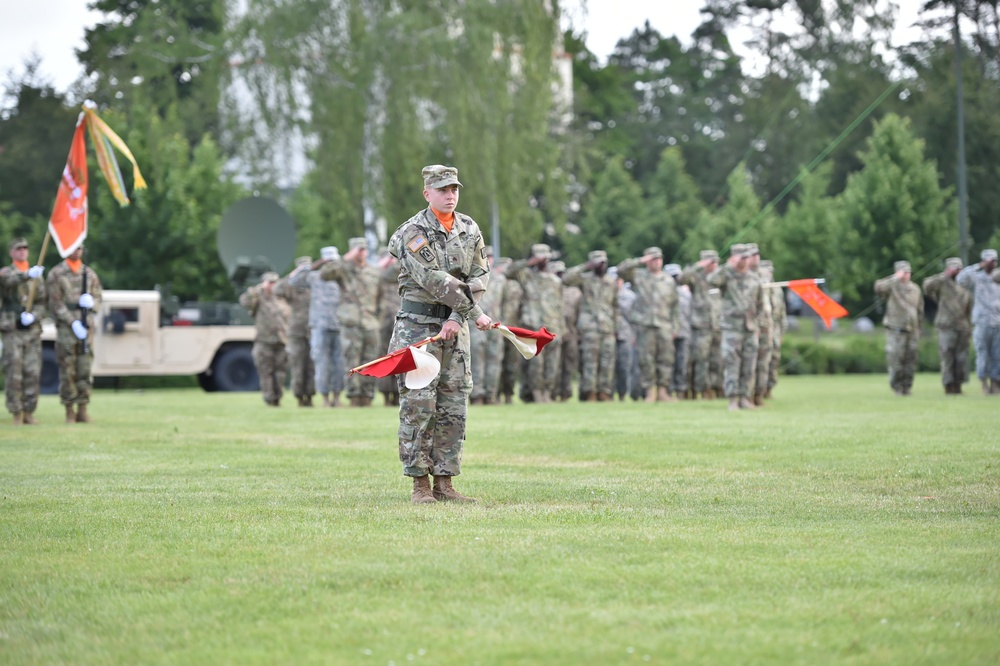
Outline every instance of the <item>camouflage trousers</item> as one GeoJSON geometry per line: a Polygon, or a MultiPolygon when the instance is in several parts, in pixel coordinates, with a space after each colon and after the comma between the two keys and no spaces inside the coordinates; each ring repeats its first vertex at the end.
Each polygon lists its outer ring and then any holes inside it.
{"type": "Polygon", "coordinates": [[[749,399],[753,395],[755,387],[755,379],[757,364],[758,340],[756,331],[722,330],[723,384],[724,394],[728,398],[744,397],[749,399]]]}
{"type": "Polygon", "coordinates": [[[961,330],[938,328],[937,330],[939,357],[943,385],[968,383],[969,377],[969,350],[971,334],[969,330],[961,330]]]}
{"type": "Polygon", "coordinates": [[[595,330],[580,331],[580,344],[581,370],[579,391],[582,397],[594,392],[605,394],[609,396],[613,394],[616,359],[616,342],[614,333],[595,330]]]}
{"type": "Polygon", "coordinates": [[[473,387],[471,393],[473,399],[488,399],[492,401],[496,399],[499,393],[501,371],[503,360],[505,340],[497,331],[482,331],[470,327],[470,339],[472,364],[471,368],[473,387]]]}
{"type": "MultiPolygon", "coordinates": [[[[368,329],[358,326],[345,326],[342,330],[342,338],[344,346],[344,359],[347,371],[384,354],[379,351],[378,329],[368,329]]],[[[375,393],[376,378],[356,373],[347,379],[347,397],[356,397],[373,398],[375,393]]]]}
{"type": "MultiPolygon", "coordinates": [[[[392,336],[395,320],[394,316],[381,323],[379,334],[379,350],[378,357],[387,353],[392,336]]],[[[395,394],[397,391],[397,378],[393,375],[381,378],[378,378],[376,382],[378,392],[395,394]]]]}
{"type": "Polygon", "coordinates": [[[641,385],[643,390],[660,387],[666,388],[670,387],[673,373],[674,357],[674,348],[672,332],[669,328],[661,328],[645,326],[636,326],[638,358],[641,372],[641,385]]]}
{"type": "Polygon", "coordinates": [[[556,398],[569,399],[573,394],[573,385],[579,370],[579,345],[577,336],[575,332],[565,334],[562,341],[560,359],[560,374],[555,394],[556,398]]]}
{"type": "Polygon", "coordinates": [[[258,373],[263,400],[268,404],[276,404],[282,397],[286,379],[288,363],[287,349],[283,343],[267,343],[255,341],[252,348],[252,355],[258,373]]]}
{"type": "Polygon", "coordinates": [[[555,395],[558,387],[561,369],[561,350],[562,342],[561,338],[557,337],[544,347],[544,352],[531,359],[522,360],[521,376],[522,380],[521,397],[527,402],[533,401],[536,393],[544,392],[551,396],[555,395]]]}
{"type": "Polygon", "coordinates": [[[771,362],[773,350],[772,345],[772,337],[770,328],[760,328],[758,332],[758,350],[756,368],[755,393],[763,394],[768,388],[769,375],[771,370],[771,362]]]}
{"type": "Polygon", "coordinates": [[[674,339],[674,365],[671,380],[671,384],[670,388],[677,393],[684,393],[690,388],[687,370],[688,365],[687,358],[688,354],[687,345],[687,339],[679,337],[674,339]]]}
{"type": "Polygon", "coordinates": [[[768,374],[767,389],[772,389],[776,386],[777,382],[780,365],[783,340],[783,334],[780,330],[772,329],[771,358],[768,374]]]}
{"type": "Polygon", "coordinates": [[[689,369],[688,373],[692,378],[692,388],[699,394],[715,385],[710,378],[710,360],[712,348],[713,331],[709,329],[692,329],[692,335],[689,341],[688,365],[689,369]]]}
{"type": "Polygon", "coordinates": [[[318,393],[325,396],[331,392],[338,393],[343,392],[346,382],[346,373],[342,348],[340,329],[313,328],[311,332],[310,345],[310,352],[315,370],[315,387],[318,393]]]}
{"type": "Polygon", "coordinates": [[[501,367],[500,386],[500,393],[506,396],[512,396],[515,392],[517,385],[520,380],[521,364],[523,358],[511,344],[504,345],[503,358],[501,367]]]}
{"type": "Polygon", "coordinates": [[[93,342],[89,339],[85,352],[83,342],[79,341],[73,333],[71,328],[60,324],[57,328],[56,352],[59,369],[59,390],[60,400],[63,405],[88,404],[92,392],[92,382],[93,342]]]}
{"type": "Polygon", "coordinates": [[[890,387],[895,390],[908,390],[912,388],[917,362],[919,332],[898,331],[886,329],[886,355],[889,374],[890,387]]]}
{"type": "Polygon", "coordinates": [[[974,329],[973,338],[976,351],[976,368],[977,376],[981,379],[990,379],[1000,381],[1000,327],[977,324],[974,329]]]}
{"type": "Polygon", "coordinates": [[[300,336],[290,336],[287,347],[291,389],[293,395],[298,398],[311,396],[315,394],[315,368],[310,353],[310,343],[308,338],[300,336]]]}
{"type": "Polygon", "coordinates": [[[713,330],[712,334],[709,357],[709,381],[711,386],[715,388],[721,388],[723,385],[723,375],[722,330],[713,330]]]}
{"type": "MultiPolygon", "coordinates": [[[[440,373],[429,385],[421,389],[410,389],[405,386],[405,374],[398,375],[398,389],[400,398],[398,439],[400,459],[405,476],[454,476],[460,474],[467,415],[467,400],[472,388],[469,331],[464,324],[459,334],[450,340],[443,340],[426,345],[422,348],[435,356],[441,363],[440,373]]],[[[441,331],[442,322],[425,324],[401,317],[396,322],[390,350],[396,350],[437,334],[441,331]]]]}
{"type": "Polygon", "coordinates": [[[642,383],[642,379],[637,346],[628,340],[620,340],[616,341],[616,356],[614,378],[614,392],[623,401],[626,395],[638,400],[645,395],[642,383]]]}
{"type": "Polygon", "coordinates": [[[13,414],[24,412],[32,413],[36,411],[39,394],[42,356],[41,333],[37,326],[28,330],[16,330],[2,333],[3,353],[2,359],[4,374],[7,410],[13,414]]]}

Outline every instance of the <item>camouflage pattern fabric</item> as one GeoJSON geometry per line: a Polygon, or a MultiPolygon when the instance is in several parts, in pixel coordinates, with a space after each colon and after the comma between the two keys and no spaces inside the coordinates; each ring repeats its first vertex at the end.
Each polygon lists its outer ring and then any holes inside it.
{"type": "MultiPolygon", "coordinates": [[[[494,331],[481,331],[470,327],[470,337],[472,360],[472,376],[473,386],[470,397],[474,400],[484,400],[491,403],[496,401],[499,394],[501,369],[503,361],[505,341],[503,337],[494,331]]],[[[503,311],[503,296],[507,282],[506,274],[495,266],[487,288],[480,302],[482,310],[492,316],[499,316],[503,311]]]]}
{"type": "Polygon", "coordinates": [[[576,325],[579,313],[579,305],[582,293],[578,287],[563,286],[563,313],[564,331],[560,357],[560,374],[555,395],[561,399],[570,399],[573,394],[573,384],[578,374],[580,361],[579,350],[579,337],[576,325]]]}
{"type": "Polygon", "coordinates": [[[937,328],[938,348],[943,386],[954,384],[962,384],[969,381],[969,352],[971,337],[971,331],[957,329],[937,328]]]}
{"type": "Polygon", "coordinates": [[[477,303],[486,290],[491,270],[481,232],[473,219],[455,211],[451,232],[446,232],[428,207],[412,217],[400,226],[389,241],[390,253],[400,261],[399,289],[404,305],[397,316],[390,352],[439,333],[444,324],[444,319],[404,311],[406,302],[423,303],[434,306],[444,305],[453,310],[448,318],[460,324],[460,333],[450,340],[433,343],[425,347],[441,361],[441,372],[426,388],[410,389],[404,385],[405,374],[399,377],[400,421],[398,435],[400,460],[406,476],[452,476],[459,475],[466,428],[467,403],[472,387],[468,319],[474,320],[484,313],[477,303]]]}
{"type": "Polygon", "coordinates": [[[674,341],[674,366],[671,381],[671,388],[675,393],[684,394],[692,387],[692,376],[688,371],[690,365],[688,361],[690,340],[692,336],[691,317],[691,292],[689,287],[685,285],[679,285],[677,289],[678,297],[678,311],[679,325],[678,334],[674,341]]]}
{"type": "MultiPolygon", "coordinates": [[[[389,348],[396,317],[401,302],[398,289],[399,263],[393,258],[392,264],[384,267],[380,277],[378,318],[379,322],[379,356],[384,355],[389,348]]],[[[397,381],[395,376],[381,377],[376,382],[378,391],[387,394],[397,394],[397,381]]]]}
{"type": "Polygon", "coordinates": [[[63,261],[50,271],[46,280],[46,289],[48,297],[48,310],[56,321],[56,352],[60,375],[59,395],[62,405],[76,405],[89,403],[92,389],[93,335],[95,320],[94,312],[100,310],[103,291],[99,278],[94,270],[85,264],[77,274],[63,261]],[[72,323],[82,318],[83,312],[79,306],[79,299],[83,292],[84,273],[86,273],[87,291],[94,298],[94,307],[87,313],[85,324],[88,329],[86,345],[76,337],[72,330],[72,323]]]}
{"type": "Polygon", "coordinates": [[[618,277],[630,282],[637,298],[629,314],[629,320],[635,327],[643,390],[660,387],[665,389],[670,387],[673,373],[674,357],[673,334],[680,329],[677,286],[673,278],[662,270],[654,272],[645,267],[639,259],[629,259],[618,264],[618,277]]]}
{"type": "MultiPolygon", "coordinates": [[[[344,351],[344,360],[348,370],[382,355],[379,342],[378,301],[381,289],[381,271],[369,264],[359,265],[353,262],[333,259],[320,269],[320,277],[325,280],[338,282],[341,288],[341,300],[338,312],[344,351]]],[[[373,399],[375,391],[376,378],[354,373],[347,380],[347,397],[373,399]]]]}
{"type": "Polygon", "coordinates": [[[874,289],[875,293],[886,300],[886,311],[882,322],[886,329],[886,354],[891,388],[896,391],[908,392],[912,388],[914,375],[916,370],[917,354],[923,311],[923,297],[920,288],[911,281],[903,282],[892,275],[875,282],[874,289]]]}
{"type": "Polygon", "coordinates": [[[562,278],[565,285],[578,287],[582,290],[577,328],[580,338],[581,375],[579,388],[581,397],[594,392],[609,396],[613,395],[616,357],[616,317],[618,305],[616,278],[608,274],[599,275],[588,269],[585,263],[568,269],[562,278]]]}
{"type": "Polygon", "coordinates": [[[756,332],[725,329],[722,334],[723,386],[724,393],[727,398],[737,398],[741,397],[749,399],[753,395],[755,388],[755,376],[757,365],[757,336],[756,332]]]}
{"type": "Polygon", "coordinates": [[[2,360],[5,380],[6,405],[9,412],[13,414],[24,412],[32,413],[36,410],[39,392],[42,357],[41,322],[46,315],[46,294],[44,281],[40,279],[33,281],[12,265],[0,269],[0,330],[2,334],[3,354],[2,360]],[[20,315],[26,305],[32,283],[36,286],[32,310],[36,320],[29,328],[23,328],[20,322],[20,315]]]}
{"type": "Polygon", "coordinates": [[[723,264],[707,277],[708,283],[719,289],[722,297],[722,314],[721,319],[722,337],[723,391],[727,398],[743,397],[749,399],[755,392],[758,348],[758,309],[761,289],[759,280],[748,271],[742,273],[729,265],[723,264]]]}
{"type": "MultiPolygon", "coordinates": [[[[503,358],[501,366],[500,393],[509,398],[514,395],[519,381],[522,357],[512,345],[506,343],[503,347],[503,358]]],[[[509,325],[521,325],[520,312],[524,293],[521,284],[516,281],[508,280],[505,285],[503,294],[502,322],[509,325]]]]}
{"type": "Polygon", "coordinates": [[[890,387],[896,391],[909,391],[912,387],[917,364],[917,359],[919,340],[919,332],[904,331],[893,329],[886,329],[886,354],[889,376],[890,387]]]}
{"type": "Polygon", "coordinates": [[[291,317],[291,307],[286,300],[273,291],[269,293],[261,284],[246,290],[240,297],[240,304],[244,306],[255,319],[255,338],[252,353],[259,377],[262,396],[266,404],[276,405],[281,398],[287,373],[288,358],[286,348],[288,341],[288,327],[291,317]]]}
{"type": "Polygon", "coordinates": [[[538,359],[522,363],[522,379],[521,396],[527,401],[532,401],[540,395],[550,396],[556,392],[560,368],[560,349],[564,327],[562,313],[563,304],[562,300],[563,284],[558,276],[527,264],[529,260],[520,260],[513,263],[506,271],[507,278],[519,282],[523,290],[520,326],[535,330],[543,326],[557,337],[545,347],[545,352],[538,359]]]}
{"type": "Polygon", "coordinates": [[[969,376],[969,346],[971,339],[973,294],[951,277],[943,272],[923,280],[923,290],[926,295],[937,303],[938,307],[934,322],[937,331],[939,355],[943,385],[967,383],[969,376]]]}
{"type": "Polygon", "coordinates": [[[709,329],[701,329],[693,328],[691,337],[688,341],[689,352],[688,357],[688,373],[692,379],[692,389],[699,394],[713,387],[714,383],[710,379],[709,372],[714,332],[709,329]]]}
{"type": "MultiPolygon", "coordinates": [[[[279,281],[276,287],[276,293],[291,305],[291,317],[288,330],[287,354],[290,377],[290,388],[295,398],[307,398],[315,394],[315,368],[311,357],[309,319],[310,315],[311,293],[307,287],[292,285],[290,276],[279,281]]],[[[306,265],[297,268],[292,272],[307,272],[310,268],[306,265]]]]}
{"type": "Polygon", "coordinates": [[[784,333],[788,327],[787,311],[783,287],[771,287],[769,291],[771,302],[772,317],[771,328],[771,360],[769,368],[766,389],[771,390],[776,386],[778,377],[784,333]]]}
{"type": "MultiPolygon", "coordinates": [[[[345,366],[341,333],[339,329],[313,328],[311,332],[310,345],[311,358],[315,369],[315,387],[318,393],[325,396],[332,392],[339,393],[343,391],[346,385],[347,370],[345,366]]],[[[393,392],[397,389],[393,386],[393,392]]]]}
{"type": "Polygon", "coordinates": [[[282,396],[287,374],[288,360],[285,344],[265,342],[258,340],[253,343],[252,354],[259,377],[262,397],[266,404],[277,405],[282,396]]]}

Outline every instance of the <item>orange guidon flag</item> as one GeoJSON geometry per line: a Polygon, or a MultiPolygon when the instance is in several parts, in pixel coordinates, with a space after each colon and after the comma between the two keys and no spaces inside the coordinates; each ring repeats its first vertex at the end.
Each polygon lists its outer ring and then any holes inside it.
{"type": "Polygon", "coordinates": [[[832,320],[845,316],[849,313],[839,304],[818,288],[814,279],[789,280],[788,286],[823,319],[826,327],[830,328],[832,320]]]}
{"type": "Polygon", "coordinates": [[[57,193],[55,204],[49,223],[49,230],[56,243],[60,255],[65,258],[82,244],[87,234],[87,205],[88,177],[85,140],[85,114],[81,113],[77,122],[70,150],[57,193]]]}

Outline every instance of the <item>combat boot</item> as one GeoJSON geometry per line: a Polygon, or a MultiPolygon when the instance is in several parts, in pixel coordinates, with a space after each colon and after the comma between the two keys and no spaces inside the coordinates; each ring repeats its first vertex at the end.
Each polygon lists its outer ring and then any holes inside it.
{"type": "Polygon", "coordinates": [[[454,489],[452,485],[452,477],[448,476],[434,476],[433,498],[439,501],[454,501],[474,503],[478,501],[477,499],[465,496],[454,489]]]}
{"type": "Polygon", "coordinates": [[[662,402],[673,402],[676,400],[669,393],[666,387],[661,386],[657,388],[657,401],[662,402]]]}
{"type": "Polygon", "coordinates": [[[13,415],[13,426],[19,426],[24,424],[23,412],[14,412],[13,415]]]}
{"type": "Polygon", "coordinates": [[[772,397],[772,392],[771,388],[768,388],[764,393],[763,397],[765,398],[763,399],[771,399],[772,397]]]}
{"type": "Polygon", "coordinates": [[[413,489],[411,497],[411,502],[416,504],[437,503],[431,488],[429,474],[417,477],[413,477],[413,489]]]}
{"type": "Polygon", "coordinates": [[[654,387],[646,388],[645,402],[650,403],[656,402],[657,398],[656,394],[656,390],[654,387]]]}
{"type": "Polygon", "coordinates": [[[959,382],[955,382],[957,383],[953,383],[953,394],[956,395],[964,395],[962,389],[962,384],[959,382]]]}
{"type": "Polygon", "coordinates": [[[995,394],[1000,394],[1000,380],[991,379],[991,385],[990,394],[997,395],[995,394]]]}
{"type": "Polygon", "coordinates": [[[302,406],[310,408],[314,407],[313,400],[313,394],[312,396],[311,394],[304,397],[304,405],[302,406]]]}
{"type": "Polygon", "coordinates": [[[730,398],[728,408],[731,411],[737,411],[740,409],[739,402],[738,398],[730,398]]]}
{"type": "Polygon", "coordinates": [[[756,406],[763,406],[764,402],[763,393],[754,393],[753,404],[756,406]]]}
{"type": "Polygon", "coordinates": [[[740,409],[754,410],[756,408],[751,400],[745,397],[740,397],[738,401],[738,405],[740,409]]]}
{"type": "Polygon", "coordinates": [[[331,407],[335,408],[340,406],[340,393],[338,392],[334,392],[333,395],[331,407]]]}
{"type": "Polygon", "coordinates": [[[704,400],[709,400],[714,399],[714,394],[711,389],[706,389],[701,392],[701,398],[704,400]]]}
{"type": "Polygon", "coordinates": [[[82,403],[77,406],[76,421],[79,423],[90,423],[91,420],[88,414],[87,407],[87,403],[82,403]]]}
{"type": "Polygon", "coordinates": [[[611,394],[602,392],[598,393],[597,402],[609,402],[614,400],[611,394]]]}
{"type": "Polygon", "coordinates": [[[76,414],[74,408],[72,404],[64,405],[65,409],[65,422],[68,424],[75,424],[77,421],[76,414]]]}
{"type": "Polygon", "coordinates": [[[23,420],[24,424],[29,425],[37,425],[38,423],[34,418],[32,412],[25,411],[23,414],[23,420]]]}
{"type": "Polygon", "coordinates": [[[298,406],[300,407],[304,407],[305,405],[305,400],[304,396],[297,396],[296,398],[298,406]]]}
{"type": "Polygon", "coordinates": [[[322,406],[326,408],[326,407],[330,407],[331,405],[330,399],[328,394],[322,394],[322,406]]]}
{"type": "Polygon", "coordinates": [[[982,391],[983,395],[989,395],[990,391],[990,384],[989,380],[985,379],[981,379],[981,383],[982,391]]]}
{"type": "Polygon", "coordinates": [[[361,400],[360,398],[356,396],[352,396],[351,398],[350,396],[350,406],[353,407],[360,407],[361,405],[361,400]]]}

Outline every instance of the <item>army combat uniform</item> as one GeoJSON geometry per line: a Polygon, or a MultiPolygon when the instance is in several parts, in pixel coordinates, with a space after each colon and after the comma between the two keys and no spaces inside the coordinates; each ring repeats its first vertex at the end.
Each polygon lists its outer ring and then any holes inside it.
{"type": "Polygon", "coordinates": [[[296,261],[297,266],[293,273],[278,282],[276,293],[291,305],[291,318],[289,323],[287,351],[290,375],[290,387],[300,406],[313,407],[312,398],[315,393],[315,369],[311,356],[309,327],[311,294],[309,289],[292,283],[293,274],[310,271],[311,257],[301,257],[296,261]]]}
{"type": "Polygon", "coordinates": [[[0,269],[0,333],[2,337],[4,378],[7,410],[14,416],[15,422],[35,424],[33,414],[36,410],[39,396],[42,360],[41,321],[45,314],[46,293],[45,284],[42,279],[29,280],[27,273],[13,265],[0,269]],[[32,283],[36,286],[32,311],[35,321],[26,327],[22,324],[21,315],[25,308],[32,283]]]}
{"type": "MultiPolygon", "coordinates": [[[[971,339],[973,296],[971,291],[957,283],[956,277],[943,272],[927,278],[923,281],[923,290],[926,295],[937,303],[938,307],[934,322],[937,333],[942,380],[946,394],[961,394],[961,385],[969,380],[969,348],[971,339]]],[[[961,258],[953,257],[946,260],[946,267],[962,269],[961,258]]]]}
{"type": "Polygon", "coordinates": [[[484,313],[476,303],[487,288],[490,269],[480,228],[472,218],[456,211],[452,228],[447,233],[429,206],[402,224],[389,241],[389,250],[400,262],[399,287],[401,302],[390,347],[394,351],[438,334],[447,320],[457,321],[461,328],[456,337],[427,344],[424,348],[441,362],[440,374],[425,388],[409,390],[404,383],[404,375],[399,375],[400,421],[398,433],[399,453],[404,475],[414,477],[450,477],[460,474],[467,415],[467,402],[472,386],[468,320],[474,321],[484,313]]]}
{"type": "MultiPolygon", "coordinates": [[[[616,314],[618,293],[616,278],[607,273],[601,275],[589,269],[586,263],[568,269],[562,278],[566,286],[577,286],[582,290],[577,328],[580,339],[580,355],[581,359],[579,392],[581,400],[611,400],[614,388],[614,379],[616,360],[616,314]]],[[[606,261],[606,252],[596,249],[588,254],[588,261],[606,261]]]]}
{"type": "MultiPolygon", "coordinates": [[[[535,330],[545,327],[556,336],[545,348],[546,353],[537,359],[523,361],[521,375],[522,379],[521,396],[525,402],[549,402],[556,392],[561,359],[560,348],[562,341],[562,295],[563,285],[561,279],[540,265],[534,266],[529,265],[530,258],[513,262],[506,272],[508,279],[517,281],[523,289],[523,296],[521,312],[521,326],[535,330]]],[[[532,249],[532,258],[548,259],[553,255],[547,244],[535,244],[532,249]]]]}
{"type": "MultiPolygon", "coordinates": [[[[291,308],[287,301],[273,291],[268,292],[262,283],[246,290],[240,297],[240,304],[244,306],[255,319],[255,338],[252,350],[253,357],[258,373],[263,400],[270,406],[279,406],[287,374],[288,360],[286,347],[288,340],[288,327],[291,316],[291,308]]],[[[274,273],[264,273],[263,282],[277,282],[278,276],[274,273]]]]}
{"type": "MultiPolygon", "coordinates": [[[[722,334],[723,387],[725,395],[730,401],[730,408],[753,408],[752,397],[754,389],[757,363],[757,305],[759,300],[760,282],[748,271],[742,272],[724,263],[706,278],[709,284],[720,289],[722,300],[721,330],[722,334]]],[[[734,256],[739,255],[748,256],[745,246],[736,244],[731,251],[734,256]]]]}
{"type": "MultiPolygon", "coordinates": [[[[482,331],[470,326],[470,336],[472,359],[472,372],[473,386],[470,399],[472,404],[496,404],[498,397],[505,342],[503,337],[494,332],[482,331]]],[[[510,262],[509,258],[502,258],[493,265],[487,289],[480,301],[481,310],[498,315],[503,312],[503,295],[507,281],[505,271],[510,262]]]]}
{"type": "MultiPolygon", "coordinates": [[[[917,358],[921,324],[923,316],[923,297],[920,287],[911,281],[902,282],[894,274],[875,282],[873,291],[887,302],[883,324],[886,330],[886,355],[891,387],[897,395],[910,395],[917,364],[917,358]]],[[[908,262],[896,262],[895,271],[911,271],[908,262]]]]}
{"type": "Polygon", "coordinates": [[[100,309],[103,290],[98,276],[92,268],[83,264],[75,272],[65,260],[49,272],[46,283],[49,312],[56,321],[56,350],[60,379],[59,390],[60,400],[66,409],[66,420],[70,423],[74,404],[77,410],[75,421],[82,422],[89,420],[87,409],[92,392],[93,334],[95,321],[94,312],[100,309]],[[78,339],[73,330],[74,321],[81,321],[87,330],[85,340],[78,339]],[[79,307],[80,298],[83,293],[89,293],[93,298],[93,307],[86,309],[79,307]]]}

